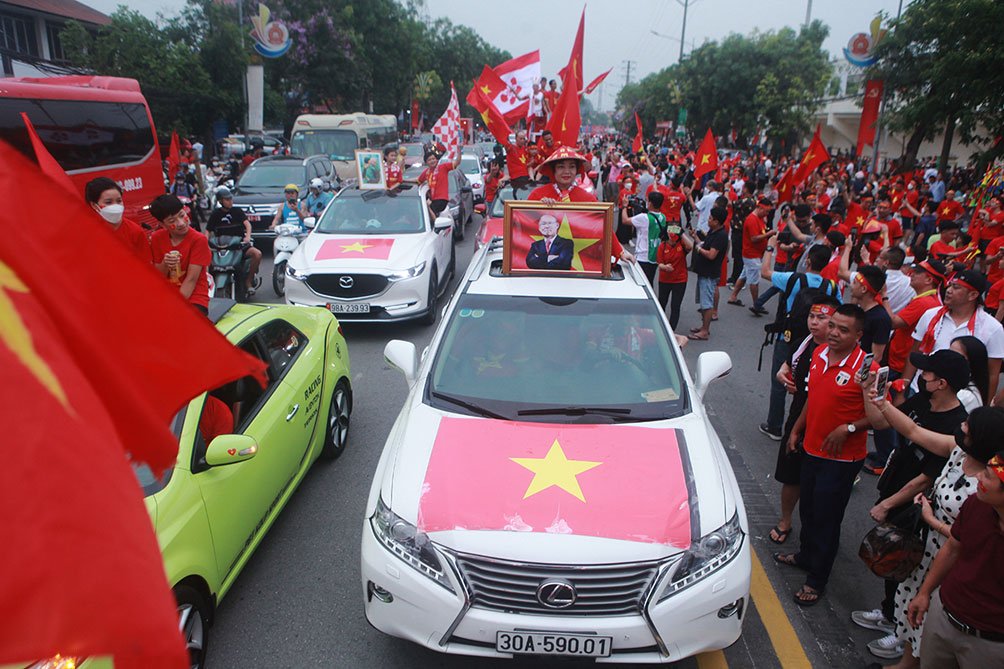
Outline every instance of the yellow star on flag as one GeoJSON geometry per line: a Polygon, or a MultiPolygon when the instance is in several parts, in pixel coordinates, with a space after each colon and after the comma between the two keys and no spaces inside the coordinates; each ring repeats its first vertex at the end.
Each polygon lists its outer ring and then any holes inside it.
{"type": "Polygon", "coordinates": [[[19,278],[10,267],[0,261],[0,340],[22,363],[37,380],[69,411],[71,410],[67,397],[56,375],[35,348],[31,334],[14,304],[6,292],[30,293],[29,289],[19,278]]]}
{"type": "MultiPolygon", "coordinates": [[[[557,235],[572,241],[574,249],[573,254],[573,258],[571,266],[573,270],[580,271],[584,271],[584,267],[579,253],[602,240],[595,238],[575,238],[566,215],[562,219],[557,235]]],[[[535,242],[543,239],[543,235],[530,235],[535,242]]]]}
{"type": "Polygon", "coordinates": [[[364,253],[366,248],[370,248],[374,245],[363,244],[357,241],[352,244],[348,245],[341,245],[344,253],[353,252],[364,253]]]}
{"type": "Polygon", "coordinates": [[[701,163],[702,165],[707,164],[709,164],[710,160],[710,155],[706,154],[702,156],[701,163]]]}
{"type": "Polygon", "coordinates": [[[802,165],[808,164],[811,160],[813,156],[811,150],[806,153],[802,160],[802,165]]]}
{"type": "Polygon", "coordinates": [[[481,88],[481,89],[485,95],[489,95],[490,94],[490,90],[489,86],[485,85],[484,84],[481,88]]]}
{"type": "Polygon", "coordinates": [[[861,226],[864,224],[865,220],[866,219],[862,216],[858,216],[856,220],[856,224],[857,226],[861,226]]]}
{"type": "Polygon", "coordinates": [[[604,463],[568,459],[556,438],[544,458],[509,458],[519,465],[533,472],[534,476],[522,499],[526,499],[537,493],[554,486],[558,487],[585,503],[584,497],[576,476],[604,463]]]}

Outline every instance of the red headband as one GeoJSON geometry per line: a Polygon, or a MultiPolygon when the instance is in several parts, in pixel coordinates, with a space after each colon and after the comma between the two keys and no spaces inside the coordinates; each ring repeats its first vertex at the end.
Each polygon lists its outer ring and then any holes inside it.
{"type": "Polygon", "coordinates": [[[867,291],[873,295],[875,300],[880,303],[882,302],[882,296],[880,291],[876,291],[868,282],[862,275],[860,272],[855,274],[855,278],[867,291]]]}
{"type": "Polygon", "coordinates": [[[814,314],[819,315],[831,316],[836,310],[832,305],[828,304],[821,304],[813,304],[810,308],[810,313],[814,314]]]}
{"type": "Polygon", "coordinates": [[[945,275],[939,272],[926,260],[918,264],[918,266],[928,273],[937,278],[943,283],[946,279],[945,275]]]}
{"type": "Polygon", "coordinates": [[[996,455],[988,461],[988,465],[998,478],[1004,483],[1004,459],[1002,459],[1000,455],[996,455]]]}
{"type": "Polygon", "coordinates": [[[958,284],[963,286],[969,290],[980,293],[980,291],[976,288],[967,282],[957,277],[955,277],[949,282],[953,284],[958,284]]]}

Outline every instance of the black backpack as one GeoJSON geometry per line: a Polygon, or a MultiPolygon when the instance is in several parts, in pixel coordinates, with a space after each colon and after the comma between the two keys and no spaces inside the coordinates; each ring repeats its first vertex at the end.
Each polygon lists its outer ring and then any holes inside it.
{"type": "Polygon", "coordinates": [[[789,279],[779,302],[776,317],[774,322],[765,326],[765,331],[769,334],[779,335],[787,342],[801,342],[808,334],[807,318],[814,300],[821,295],[827,295],[836,296],[838,291],[835,282],[826,279],[817,287],[809,287],[806,273],[796,272],[789,279]],[[795,284],[799,284],[799,289],[793,301],[791,310],[787,309],[788,300],[795,288],[795,284]]]}

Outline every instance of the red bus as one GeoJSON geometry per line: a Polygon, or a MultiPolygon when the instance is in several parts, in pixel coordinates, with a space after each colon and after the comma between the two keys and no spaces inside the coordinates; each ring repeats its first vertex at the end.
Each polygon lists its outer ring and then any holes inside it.
{"type": "Polygon", "coordinates": [[[0,78],[0,139],[5,140],[34,161],[35,156],[20,112],[26,112],[47,149],[68,174],[82,196],[85,184],[96,176],[107,176],[122,186],[127,218],[150,225],[152,218],[143,208],[165,191],[161,157],[151,113],[137,81],[133,79],[97,76],[58,76],[45,78],[0,78]]]}

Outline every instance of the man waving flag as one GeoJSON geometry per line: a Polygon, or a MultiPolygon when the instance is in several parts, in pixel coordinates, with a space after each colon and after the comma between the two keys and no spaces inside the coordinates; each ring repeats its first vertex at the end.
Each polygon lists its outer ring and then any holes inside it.
{"type": "Polygon", "coordinates": [[[451,80],[451,98],[446,110],[433,126],[432,130],[434,137],[446,147],[446,153],[444,157],[449,160],[453,160],[459,155],[460,145],[460,110],[455,88],[451,80]]]}

